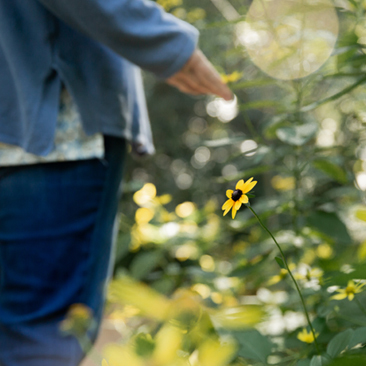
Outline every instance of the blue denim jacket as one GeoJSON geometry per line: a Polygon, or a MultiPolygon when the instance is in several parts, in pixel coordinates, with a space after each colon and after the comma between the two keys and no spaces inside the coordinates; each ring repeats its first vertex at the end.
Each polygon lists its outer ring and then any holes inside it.
{"type": "Polygon", "coordinates": [[[87,134],[102,133],[108,135],[126,137],[151,153],[153,149],[141,75],[139,67],[150,71],[162,78],[167,78],[179,70],[187,61],[196,47],[198,33],[195,28],[166,13],[152,1],[146,0],[0,0],[0,141],[19,146],[32,154],[45,155],[52,149],[57,116],[61,82],[65,84],[77,105],[82,119],[84,129],[87,134]]]}

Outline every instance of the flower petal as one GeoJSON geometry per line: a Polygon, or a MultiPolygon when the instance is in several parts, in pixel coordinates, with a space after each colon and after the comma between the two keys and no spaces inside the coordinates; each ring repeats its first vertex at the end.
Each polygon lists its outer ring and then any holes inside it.
{"type": "Polygon", "coordinates": [[[232,219],[234,219],[236,215],[237,209],[236,211],[235,206],[233,206],[232,211],[232,219]]]}
{"type": "Polygon", "coordinates": [[[347,296],[348,295],[344,292],[342,293],[340,293],[332,296],[331,299],[338,300],[342,300],[346,298],[347,296]]]}
{"type": "Polygon", "coordinates": [[[223,210],[229,209],[234,205],[234,201],[231,199],[228,200],[223,204],[222,209],[223,210]]]}
{"type": "Polygon", "coordinates": [[[242,195],[239,200],[242,204],[244,204],[248,203],[249,199],[246,195],[242,195]]]}
{"type": "Polygon", "coordinates": [[[358,293],[363,291],[364,290],[363,288],[365,285],[365,283],[357,283],[357,285],[355,287],[355,293],[358,293]]]}
{"type": "Polygon", "coordinates": [[[239,190],[243,189],[241,188],[244,184],[244,180],[242,178],[241,180],[237,182],[236,186],[236,190],[241,189],[239,190]]]}
{"type": "Polygon", "coordinates": [[[348,296],[348,300],[351,301],[353,300],[355,296],[354,293],[349,293],[348,296]]]}
{"type": "Polygon", "coordinates": [[[230,207],[228,208],[227,208],[223,214],[224,217],[230,210],[232,208],[230,207]]]}
{"type": "Polygon", "coordinates": [[[226,195],[230,200],[232,197],[233,190],[228,190],[226,191],[226,195]]]}
{"type": "Polygon", "coordinates": [[[242,189],[243,194],[248,193],[251,189],[252,191],[253,187],[257,184],[257,181],[254,181],[252,182],[248,180],[244,185],[242,189]]]}
{"type": "Polygon", "coordinates": [[[240,189],[243,190],[244,189],[246,185],[251,183],[253,179],[253,177],[249,178],[245,183],[243,180],[243,184],[242,184],[240,189]]]}
{"type": "Polygon", "coordinates": [[[236,201],[234,204],[234,208],[237,210],[239,210],[242,204],[240,201],[236,201]]]}

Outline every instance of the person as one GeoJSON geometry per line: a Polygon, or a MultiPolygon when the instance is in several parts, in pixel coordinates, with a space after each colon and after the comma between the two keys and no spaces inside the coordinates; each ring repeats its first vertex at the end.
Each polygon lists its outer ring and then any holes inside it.
{"type": "MultiPolygon", "coordinates": [[[[231,93],[211,64],[197,47],[198,33],[194,27],[166,13],[154,2],[147,0],[0,0],[0,279],[0,366],[74,366],[80,363],[85,354],[75,337],[61,335],[58,326],[72,304],[83,303],[91,309],[99,326],[102,314],[105,286],[111,267],[117,208],[123,171],[123,161],[128,141],[137,154],[154,153],[140,69],[148,70],[183,92],[195,95],[215,94],[229,101],[231,93]]],[[[93,342],[97,336],[98,325],[91,336],[93,342]]]]}

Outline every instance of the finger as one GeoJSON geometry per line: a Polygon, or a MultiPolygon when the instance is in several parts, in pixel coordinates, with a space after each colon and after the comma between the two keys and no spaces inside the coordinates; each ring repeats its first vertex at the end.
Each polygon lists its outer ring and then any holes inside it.
{"type": "Polygon", "coordinates": [[[190,73],[185,73],[187,74],[181,74],[177,79],[178,82],[183,83],[183,84],[189,86],[193,91],[194,89],[197,93],[204,94],[210,94],[211,90],[203,85],[197,81],[197,79],[195,75],[190,73]]]}
{"type": "Polygon", "coordinates": [[[207,67],[203,67],[196,70],[196,76],[197,82],[201,84],[213,94],[217,95],[221,97],[226,100],[230,100],[233,98],[233,94],[226,84],[222,82],[220,75],[216,72],[217,71],[207,67]]]}
{"type": "Polygon", "coordinates": [[[167,83],[176,88],[182,92],[188,94],[195,95],[199,95],[203,93],[198,92],[194,89],[192,88],[188,85],[182,82],[174,80],[171,80],[167,81],[167,83]]]}
{"type": "Polygon", "coordinates": [[[216,70],[201,51],[199,50],[195,53],[195,57],[189,66],[189,71],[195,74],[195,78],[199,84],[200,84],[210,91],[210,93],[218,95],[222,97],[227,100],[231,100],[234,96],[226,84],[222,81],[220,76],[216,70]]]}

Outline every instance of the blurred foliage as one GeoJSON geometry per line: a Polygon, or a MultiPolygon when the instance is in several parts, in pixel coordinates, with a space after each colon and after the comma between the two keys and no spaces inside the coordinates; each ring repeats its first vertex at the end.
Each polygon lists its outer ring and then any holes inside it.
{"type": "Polygon", "coordinates": [[[124,337],[121,345],[111,345],[105,355],[110,365],[219,365],[287,365],[291,366],[346,365],[366,365],[366,294],[361,286],[366,281],[366,73],[366,1],[334,0],[339,22],[339,35],[331,56],[319,70],[302,79],[280,80],[270,77],[254,65],[240,39],[250,1],[229,0],[157,0],[166,10],[196,26],[201,31],[200,46],[235,92],[236,100],[228,103],[213,97],[192,97],[183,95],[150,75],[144,77],[157,152],[154,157],[129,160],[122,201],[115,274],[107,316],[124,337]],[[251,204],[281,245],[303,293],[321,349],[319,355],[313,346],[299,299],[278,256],[277,249],[247,208],[241,208],[235,220],[222,215],[221,207],[226,199],[225,193],[237,180],[254,176],[258,183],[251,204]],[[258,305],[267,316],[253,318],[254,329],[245,329],[248,323],[238,320],[236,330],[223,315],[221,327],[213,317],[226,309],[239,309],[243,320],[253,309],[249,306],[258,305]],[[133,278],[146,284],[131,282],[125,278],[133,278]],[[343,294],[343,300],[334,299],[335,294],[343,294]],[[349,296],[354,288],[360,290],[349,296]]]}

